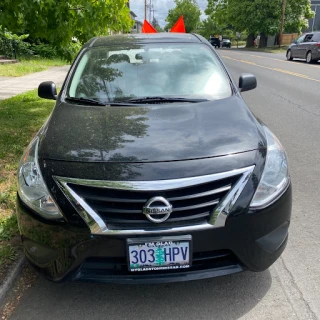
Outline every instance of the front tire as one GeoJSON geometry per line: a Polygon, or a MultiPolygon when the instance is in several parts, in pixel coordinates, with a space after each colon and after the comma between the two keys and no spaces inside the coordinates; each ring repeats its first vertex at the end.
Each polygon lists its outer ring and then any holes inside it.
{"type": "Polygon", "coordinates": [[[292,53],[290,49],[289,51],[288,49],[287,54],[286,56],[288,61],[292,61],[293,59],[292,53]]]}
{"type": "Polygon", "coordinates": [[[312,52],[310,51],[308,51],[306,57],[306,61],[308,64],[312,64],[314,61],[312,58],[312,52]]]}

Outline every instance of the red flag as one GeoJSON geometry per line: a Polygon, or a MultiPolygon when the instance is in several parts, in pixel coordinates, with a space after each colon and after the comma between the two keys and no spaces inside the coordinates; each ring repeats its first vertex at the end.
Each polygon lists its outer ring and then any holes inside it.
{"type": "Polygon", "coordinates": [[[142,33],[157,33],[157,30],[146,20],[144,20],[144,23],[142,29],[142,33]]]}
{"type": "Polygon", "coordinates": [[[182,33],[186,33],[186,31],[184,21],[184,17],[183,14],[172,28],[170,32],[182,33]]]}

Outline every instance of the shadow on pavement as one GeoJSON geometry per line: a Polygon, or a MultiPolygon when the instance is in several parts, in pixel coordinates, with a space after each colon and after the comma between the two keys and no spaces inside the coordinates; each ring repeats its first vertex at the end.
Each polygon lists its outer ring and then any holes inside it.
{"type": "Polygon", "coordinates": [[[10,319],[83,319],[193,319],[238,319],[253,309],[266,294],[271,286],[272,280],[270,272],[266,271],[262,273],[247,272],[230,276],[205,280],[172,284],[136,286],[100,284],[77,282],[69,282],[61,284],[51,283],[44,279],[39,278],[33,287],[27,290],[21,299],[19,305],[10,319]]]}
{"type": "Polygon", "coordinates": [[[294,63],[308,65],[312,66],[313,65],[318,65],[320,64],[320,60],[311,64],[307,64],[305,59],[294,59],[294,60],[290,62],[294,63]]]}

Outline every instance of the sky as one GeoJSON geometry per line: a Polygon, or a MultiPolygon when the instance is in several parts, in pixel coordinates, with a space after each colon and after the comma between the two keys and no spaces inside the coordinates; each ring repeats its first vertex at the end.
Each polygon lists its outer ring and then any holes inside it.
{"type": "MultiPolygon", "coordinates": [[[[174,0],[152,0],[153,5],[155,10],[156,10],[154,13],[155,17],[159,22],[160,26],[163,27],[166,25],[165,18],[166,18],[168,14],[168,10],[174,8],[175,6],[174,0]]],[[[137,15],[136,19],[142,22],[143,22],[144,18],[144,0],[130,0],[130,9],[137,15]]],[[[204,10],[206,9],[207,5],[207,0],[197,0],[197,2],[202,12],[201,20],[205,18],[204,10]]],[[[151,0],[146,0],[148,4],[151,0]]]]}

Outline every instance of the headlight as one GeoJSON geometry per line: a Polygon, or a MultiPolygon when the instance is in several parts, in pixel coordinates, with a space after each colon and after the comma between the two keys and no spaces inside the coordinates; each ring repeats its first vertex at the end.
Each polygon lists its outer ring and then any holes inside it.
{"type": "Polygon", "coordinates": [[[44,218],[52,220],[59,219],[63,217],[59,209],[52,198],[43,180],[38,163],[38,148],[39,138],[35,138],[28,147],[20,162],[18,172],[18,192],[21,199],[24,203],[35,211],[44,218]]]}
{"type": "Polygon", "coordinates": [[[259,185],[256,191],[252,201],[250,207],[256,209],[265,207],[271,204],[281,196],[287,188],[290,182],[290,178],[288,170],[288,165],[286,156],[285,151],[278,139],[276,137],[268,128],[264,127],[267,139],[267,154],[265,166],[259,185]]]}

